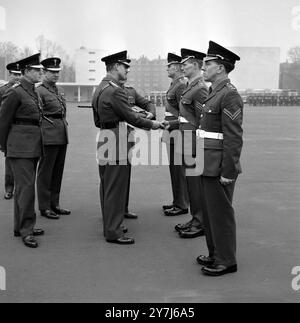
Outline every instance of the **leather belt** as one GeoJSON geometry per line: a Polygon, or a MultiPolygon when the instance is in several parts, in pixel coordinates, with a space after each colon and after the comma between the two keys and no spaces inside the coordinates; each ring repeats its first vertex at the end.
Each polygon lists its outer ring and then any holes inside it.
{"type": "Polygon", "coordinates": [[[16,118],[13,123],[17,125],[27,125],[38,126],[38,128],[41,124],[39,120],[35,119],[20,118],[16,118]]]}
{"type": "Polygon", "coordinates": [[[199,130],[198,128],[197,132],[197,136],[204,139],[205,138],[210,139],[223,140],[224,138],[223,133],[207,132],[203,130],[199,130]]]}
{"type": "Polygon", "coordinates": [[[64,117],[64,115],[60,114],[45,114],[44,116],[48,118],[59,119],[63,119],[64,117]]]}

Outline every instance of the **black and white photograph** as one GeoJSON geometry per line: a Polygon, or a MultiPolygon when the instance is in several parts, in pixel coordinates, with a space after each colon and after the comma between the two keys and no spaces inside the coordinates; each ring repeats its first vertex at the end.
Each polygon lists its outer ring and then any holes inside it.
{"type": "Polygon", "coordinates": [[[215,0],[50,0],[0,0],[0,303],[102,303],[99,318],[104,320],[123,319],[138,320],[161,319],[200,320],[202,315],[199,305],[213,303],[300,303],[300,0],[215,0]]]}

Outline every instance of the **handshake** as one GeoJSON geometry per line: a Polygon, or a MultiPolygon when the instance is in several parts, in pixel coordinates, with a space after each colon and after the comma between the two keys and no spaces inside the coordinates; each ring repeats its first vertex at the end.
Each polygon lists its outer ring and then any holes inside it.
{"type": "Polygon", "coordinates": [[[156,130],[160,129],[167,130],[170,128],[170,124],[169,122],[164,120],[163,122],[156,121],[152,121],[152,130],[156,130]]]}

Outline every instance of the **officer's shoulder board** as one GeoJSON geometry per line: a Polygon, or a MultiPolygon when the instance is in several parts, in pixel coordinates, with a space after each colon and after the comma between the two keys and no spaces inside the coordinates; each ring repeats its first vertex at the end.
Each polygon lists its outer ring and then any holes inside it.
{"type": "Polygon", "coordinates": [[[229,83],[227,83],[226,86],[229,90],[237,91],[237,89],[233,84],[229,83]]]}
{"type": "Polygon", "coordinates": [[[12,86],[12,88],[16,88],[20,86],[22,84],[18,82],[16,83],[12,86]]]}
{"type": "Polygon", "coordinates": [[[133,87],[129,86],[125,86],[126,89],[131,89],[132,91],[133,87]]]}
{"type": "Polygon", "coordinates": [[[179,77],[179,81],[180,83],[185,85],[186,83],[187,85],[187,81],[185,77],[181,77],[180,79],[179,77]]]}
{"type": "Polygon", "coordinates": [[[109,85],[110,85],[116,88],[119,88],[119,85],[118,85],[112,81],[109,81],[109,85]]]}
{"type": "Polygon", "coordinates": [[[206,86],[203,80],[202,79],[197,82],[197,86],[202,87],[206,87],[206,86]]]}

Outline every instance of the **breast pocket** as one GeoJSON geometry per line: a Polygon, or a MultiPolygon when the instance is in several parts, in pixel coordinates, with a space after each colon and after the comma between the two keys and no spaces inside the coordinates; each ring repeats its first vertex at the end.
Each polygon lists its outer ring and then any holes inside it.
{"type": "Polygon", "coordinates": [[[167,99],[168,103],[172,106],[177,106],[177,102],[176,95],[172,93],[171,93],[167,95],[167,99]]]}
{"type": "Polygon", "coordinates": [[[205,106],[204,111],[204,116],[203,121],[205,125],[205,130],[208,131],[217,132],[221,132],[222,128],[221,123],[221,114],[219,110],[213,107],[209,107],[205,106]]]}
{"type": "Polygon", "coordinates": [[[135,104],[135,98],[132,96],[128,96],[128,101],[129,105],[134,106],[135,104]]]}

